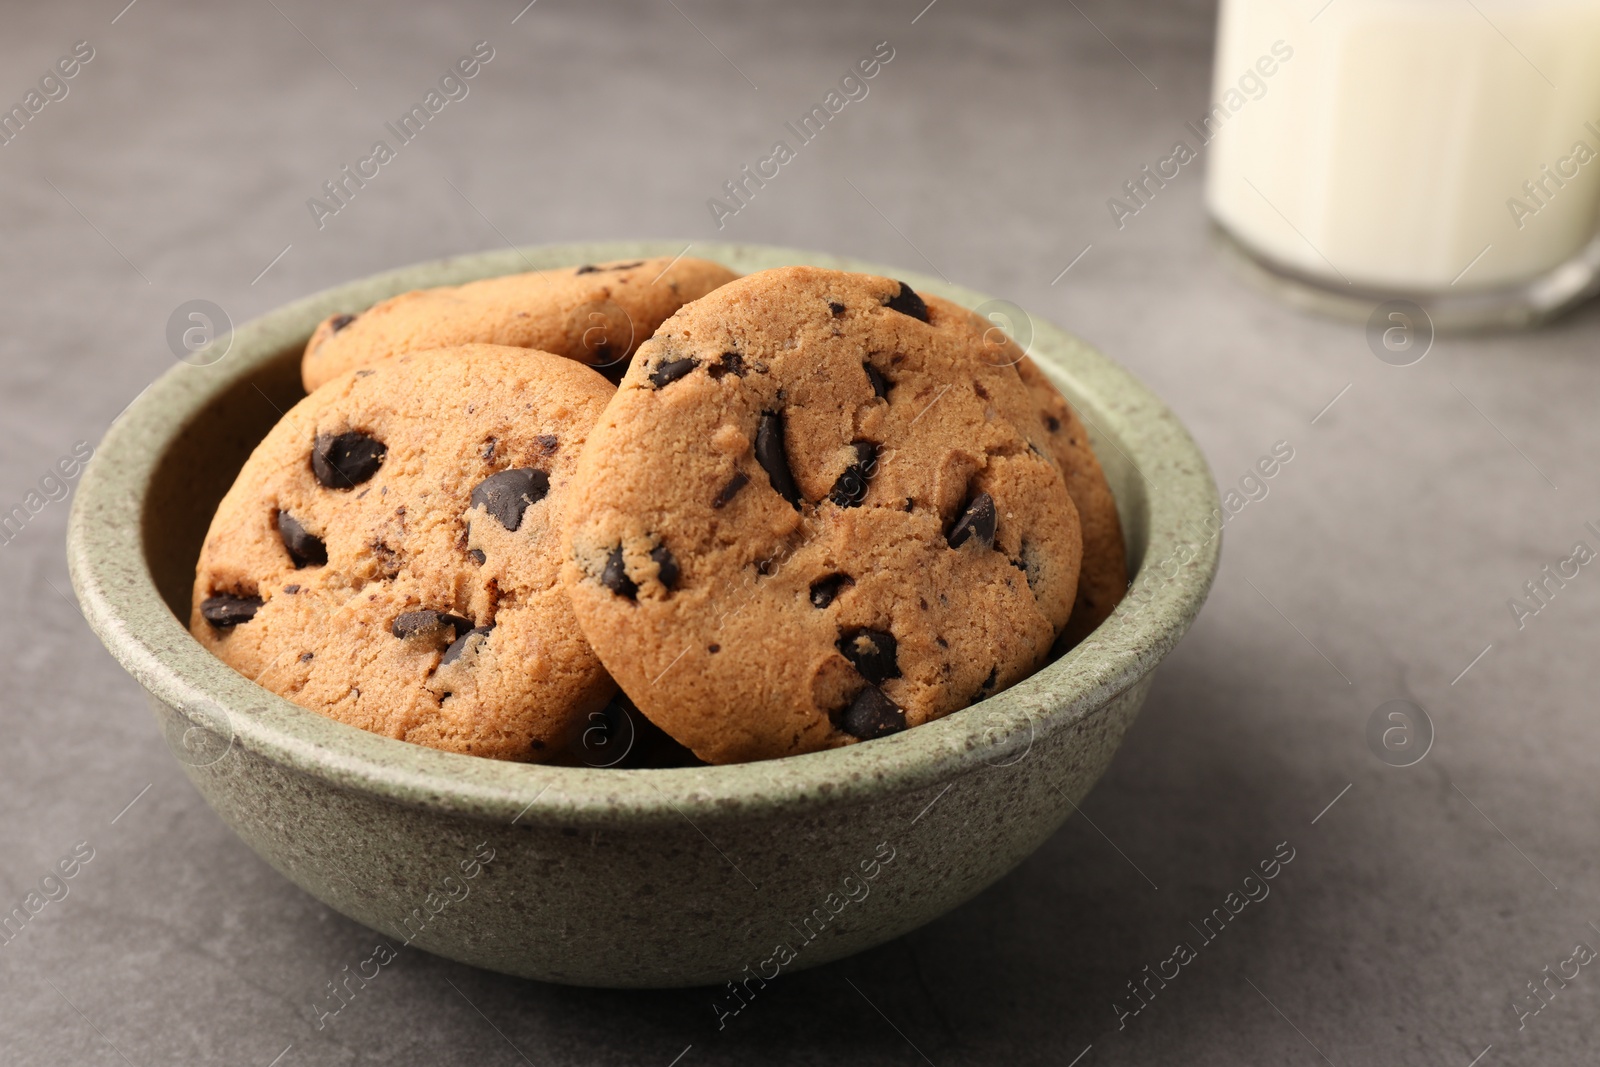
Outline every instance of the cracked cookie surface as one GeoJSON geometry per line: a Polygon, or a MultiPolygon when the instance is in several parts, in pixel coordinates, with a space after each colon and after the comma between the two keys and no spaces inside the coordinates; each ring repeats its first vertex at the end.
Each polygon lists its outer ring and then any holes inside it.
{"type": "Polygon", "coordinates": [[[237,671],[304,707],[362,729],[451,751],[516,761],[554,757],[589,714],[604,707],[615,688],[586,642],[560,587],[559,511],[587,436],[614,390],[597,372],[557,355],[485,344],[406,356],[336,378],[294,406],[256,448],[218,509],[203,546],[196,574],[191,633],[237,671]]]}
{"type": "Polygon", "coordinates": [[[407,353],[468,344],[491,344],[547,351],[596,367],[614,377],[620,375],[632,353],[673,311],[738,276],[719,264],[700,259],[658,257],[544,270],[484,279],[466,284],[411,291],[385,300],[358,314],[336,314],[317,326],[302,356],[302,380],[308,392],[344,372],[407,353]]]}
{"type": "Polygon", "coordinates": [[[590,642],[641,711],[699,757],[715,764],[796,754],[883,736],[940,717],[1010,686],[1043,664],[1073,605],[1081,552],[1077,517],[1033,399],[1016,368],[984,359],[981,320],[951,302],[920,295],[893,279],[794,266],[742,278],[675,314],[641,349],[589,440],[567,505],[565,583],[590,642]]]}

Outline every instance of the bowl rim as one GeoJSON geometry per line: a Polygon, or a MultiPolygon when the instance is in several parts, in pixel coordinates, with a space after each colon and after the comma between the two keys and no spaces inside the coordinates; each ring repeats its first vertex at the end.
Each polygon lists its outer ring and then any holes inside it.
{"type": "Polygon", "coordinates": [[[967,709],[890,737],[815,753],[727,766],[628,770],[512,763],[439,751],[339,724],[256,685],[205,651],[161,598],[145,559],[143,516],[151,476],[174,440],[204,405],[304,340],[329,314],[360,311],[390,294],[520,271],[609,260],[695,254],[745,273],[786,264],[808,264],[898,278],[917,289],[1015,319],[1017,306],[924,274],[810,251],[748,244],[636,241],[515,247],[420,263],[335,286],[276,309],[237,327],[224,357],[204,367],[179,361],[137,396],[111,424],[82,477],[68,524],[68,562],[79,604],[96,635],[151,696],[207,735],[204,758],[174,744],[174,753],[193,768],[225,760],[235,747],[332,785],[401,803],[493,821],[597,825],[709,820],[864,802],[944,784],[982,768],[1014,765],[1042,737],[1073,726],[1141,681],[1177,643],[1200,609],[1217,571],[1221,537],[1220,501],[1204,456],[1172,412],[1130,373],[1073,335],[1027,313],[1031,358],[1063,390],[1086,422],[1107,466],[1123,462],[1142,480],[1145,543],[1129,546],[1140,563],[1124,603],[1085,641],[1029,678],[967,709]]]}

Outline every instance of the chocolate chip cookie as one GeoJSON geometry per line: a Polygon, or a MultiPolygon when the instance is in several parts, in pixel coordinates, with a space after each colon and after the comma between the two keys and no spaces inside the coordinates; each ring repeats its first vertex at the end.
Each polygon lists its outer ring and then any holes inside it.
{"type": "Polygon", "coordinates": [[[219,507],[203,546],[196,575],[190,632],[240,673],[306,708],[369,731],[446,750],[511,760],[541,760],[562,752],[590,712],[604,708],[615,687],[584,639],[560,585],[559,513],[584,443],[614,389],[598,373],[567,358],[525,349],[473,345],[400,357],[337,377],[294,406],[253,452],[219,507]]]}
{"type": "Polygon", "coordinates": [[[1072,608],[1082,550],[1077,517],[1034,400],[1016,369],[983,359],[980,322],[970,312],[889,278],[792,266],[742,278],[680,310],[641,348],[589,440],[567,503],[565,585],[589,641],[639,709],[704,761],[723,763],[801,753],[883,736],[940,717],[1003,689],[1042,665],[1072,608]]]}
{"type": "Polygon", "coordinates": [[[1007,345],[1017,357],[1016,368],[1030,391],[1047,430],[1050,450],[1061,466],[1069,494],[1077,508],[1082,533],[1083,553],[1075,606],[1060,639],[1063,647],[1075,645],[1103,622],[1125,595],[1128,583],[1125,547],[1115,500],[1101,466],[1089,442],[1087,432],[1075,411],[1044,374],[1011,343],[1007,345]]]}
{"type": "Polygon", "coordinates": [[[538,271],[485,279],[461,285],[413,291],[382,301],[360,314],[338,314],[322,322],[309,340],[302,361],[302,380],[308,392],[344,372],[409,352],[476,343],[538,349],[567,357],[619,376],[632,352],[676,309],[738,276],[723,266],[703,259],[661,257],[538,271]]]}

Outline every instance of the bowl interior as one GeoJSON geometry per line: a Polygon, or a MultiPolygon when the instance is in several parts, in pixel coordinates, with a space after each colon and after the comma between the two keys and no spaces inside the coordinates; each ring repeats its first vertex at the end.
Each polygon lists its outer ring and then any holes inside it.
{"type": "Polygon", "coordinates": [[[187,627],[190,616],[195,567],[214,512],[254,448],[265,437],[277,420],[305,395],[299,376],[299,355],[303,342],[261,359],[249,375],[230,383],[175,432],[151,471],[140,519],[144,559],[160,596],[181,626],[187,627]]]}
{"type": "MultiPolygon", "coordinates": [[[[932,783],[992,756],[992,750],[1066,725],[1132,684],[1165,655],[1197,612],[1215,571],[1219,538],[1205,536],[1201,524],[1217,503],[1205,461],[1169,411],[1130,376],[1082,342],[1038,319],[1029,322],[1031,356],[1073,402],[1089,429],[1121,512],[1136,595],[1084,643],[1015,687],[945,719],[875,742],[753,765],[642,771],[516,765],[453,755],[372,735],[323,718],[253,685],[210,656],[186,633],[195,563],[213,512],[253,448],[303,394],[298,371],[299,354],[316,323],[331,313],[360,311],[386,296],[417,288],[542,267],[616,258],[676,254],[682,245],[631,243],[521,249],[419,265],[326,291],[238,328],[226,354],[208,366],[178,365],[136,400],[113,425],[80,489],[69,538],[74,579],[87,616],[107,645],[155,696],[228,739],[325,778],[385,793],[402,802],[436,805],[497,818],[526,813],[530,804],[597,820],[699,810],[703,815],[817,800],[822,794],[932,783]],[[676,795],[676,809],[664,803],[668,786],[676,795]]],[[[744,273],[789,263],[809,263],[899,277],[915,287],[982,309],[985,297],[918,274],[793,250],[743,246],[699,246],[695,252],[744,273]]]]}

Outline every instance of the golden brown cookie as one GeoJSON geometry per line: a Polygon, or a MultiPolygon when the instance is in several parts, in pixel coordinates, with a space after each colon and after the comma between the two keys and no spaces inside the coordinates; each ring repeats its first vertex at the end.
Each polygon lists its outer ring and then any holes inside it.
{"type": "Polygon", "coordinates": [[[1075,606],[1061,637],[1064,648],[1074,646],[1105,620],[1125,595],[1128,584],[1125,546],[1115,500],[1082,423],[1073,408],[1031,360],[1021,356],[1015,366],[1031,392],[1048,434],[1049,447],[1062,469],[1067,488],[1077,508],[1083,537],[1083,556],[1075,606]]]}
{"type": "Polygon", "coordinates": [[[413,291],[382,301],[358,315],[334,315],[319,325],[308,343],[302,361],[302,380],[308,392],[340,374],[409,352],[476,343],[536,349],[571,358],[618,376],[634,350],[680,307],[738,276],[719,264],[700,259],[662,257],[530,272],[486,279],[461,285],[413,291]]]}
{"type": "Polygon", "coordinates": [[[585,641],[560,586],[559,512],[586,438],[614,390],[597,372],[568,359],[537,351],[476,345],[409,355],[338,377],[295,405],[256,448],[217,510],[200,555],[190,630],[207,648],[247,677],[305,707],[362,729],[446,750],[504,759],[541,760],[557,753],[590,712],[603,708],[615,688],[585,641]]]}
{"type": "Polygon", "coordinates": [[[935,719],[1011,685],[1042,664],[1072,607],[1081,549],[1077,518],[1031,396],[1016,370],[983,359],[980,321],[963,309],[886,278],[792,266],[743,278],[680,310],[641,349],[589,440],[567,505],[565,585],[592,645],[638,707],[674,738],[711,763],[767,758],[850,744],[935,719]]]}

